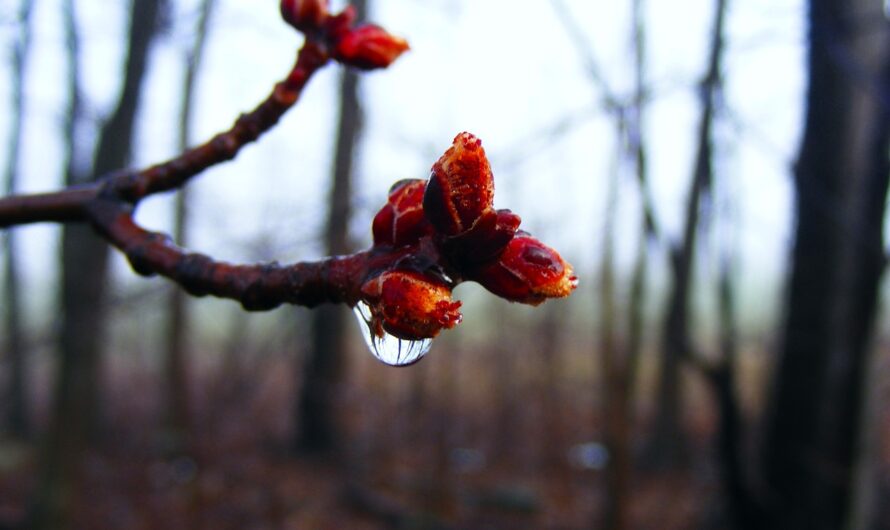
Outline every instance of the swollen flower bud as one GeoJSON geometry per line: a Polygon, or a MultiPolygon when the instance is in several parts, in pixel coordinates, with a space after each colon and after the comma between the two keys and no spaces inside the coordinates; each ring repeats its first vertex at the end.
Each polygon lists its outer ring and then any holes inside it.
{"type": "Polygon", "coordinates": [[[519,232],[507,245],[497,261],[487,265],[472,274],[471,278],[496,295],[515,302],[537,305],[549,298],[567,297],[577,286],[577,279],[572,268],[556,251],[525,232],[519,232]]]}
{"type": "Polygon", "coordinates": [[[492,210],[494,190],[494,183],[490,165],[481,144],[481,140],[466,131],[455,136],[452,145],[433,166],[424,199],[424,207],[427,216],[438,232],[448,236],[454,236],[467,231],[488,211],[492,210]]]}
{"type": "Polygon", "coordinates": [[[297,29],[304,32],[320,28],[328,17],[328,0],[281,0],[280,7],[281,13],[284,20],[297,29]]]}
{"type": "Polygon", "coordinates": [[[377,336],[382,337],[385,332],[403,340],[416,340],[435,337],[442,329],[451,329],[461,321],[460,302],[452,302],[450,287],[439,280],[417,272],[397,270],[385,272],[362,285],[362,298],[368,305],[372,314],[371,329],[377,336]]]}
{"type": "Polygon", "coordinates": [[[367,70],[387,67],[409,48],[407,41],[403,39],[392,35],[381,27],[371,24],[367,24],[343,31],[337,38],[332,54],[334,58],[344,64],[360,69],[367,70]]]}
{"type": "Polygon", "coordinates": [[[472,270],[497,258],[512,239],[517,231],[521,221],[520,217],[509,210],[504,209],[495,211],[490,209],[485,211],[469,230],[453,237],[445,238],[441,241],[441,248],[452,264],[460,270],[472,270]]]}
{"type": "Polygon", "coordinates": [[[422,236],[432,232],[432,227],[424,215],[422,202],[426,185],[426,181],[418,179],[405,179],[394,184],[390,189],[387,202],[374,218],[372,228],[374,245],[391,245],[397,247],[416,243],[422,236]]]}

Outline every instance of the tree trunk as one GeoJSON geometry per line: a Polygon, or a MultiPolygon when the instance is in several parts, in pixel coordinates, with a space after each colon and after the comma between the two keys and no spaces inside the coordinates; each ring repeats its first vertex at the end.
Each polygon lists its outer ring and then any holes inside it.
{"type": "MultiPolygon", "coordinates": [[[[62,318],[59,345],[61,356],[55,390],[52,420],[45,445],[42,479],[33,508],[34,528],[64,528],[68,526],[73,499],[75,479],[83,453],[94,428],[98,406],[98,393],[101,349],[104,339],[106,278],[108,247],[86,224],[64,226],[62,240],[62,318]]],[[[102,127],[91,173],[96,177],[125,166],[129,159],[138,100],[146,68],[151,40],[156,32],[158,16],[162,0],[134,0],[131,11],[129,39],[123,87],[116,109],[109,120],[102,127]]],[[[79,110],[79,85],[74,67],[71,84],[72,100],[68,143],[76,142],[76,120],[79,110]]],[[[69,41],[75,41],[73,61],[77,61],[73,2],[66,4],[69,41]]],[[[77,170],[73,155],[68,164],[67,184],[82,183],[84,173],[77,170]]]]}
{"type": "Polygon", "coordinates": [[[708,64],[700,89],[701,103],[695,164],[686,207],[683,241],[671,251],[671,286],[663,329],[662,362],[657,391],[657,407],[649,454],[651,461],[658,466],[672,466],[681,463],[686,457],[686,445],[682,422],[681,365],[684,359],[689,359],[693,356],[689,327],[690,294],[692,290],[693,270],[699,226],[699,215],[703,196],[710,192],[712,177],[712,128],[721,81],[721,67],[724,45],[724,25],[727,0],[716,0],[708,64]]]}
{"type": "MultiPolygon", "coordinates": [[[[351,317],[346,309],[340,306],[326,305],[314,309],[311,319],[310,345],[301,376],[303,383],[297,405],[297,421],[298,427],[296,450],[303,453],[328,453],[336,450],[340,437],[336,414],[336,397],[344,370],[346,322],[351,317]]],[[[359,80],[356,73],[347,69],[342,72],[340,91],[340,115],[337,133],[332,183],[329,198],[329,209],[325,232],[325,242],[328,255],[347,254],[350,249],[348,228],[351,211],[351,194],[355,153],[361,133],[363,117],[358,97],[359,80]]],[[[353,1],[359,20],[364,19],[367,8],[366,0],[353,1]]]]}
{"type": "MultiPolygon", "coordinates": [[[[167,429],[171,436],[171,451],[182,451],[188,444],[190,421],[188,390],[187,346],[186,341],[190,328],[190,316],[184,291],[175,286],[171,291],[168,303],[165,372],[165,383],[167,387],[167,429]]],[[[202,0],[192,49],[186,52],[178,130],[180,152],[187,150],[190,141],[196,79],[201,65],[210,19],[216,0],[202,0]]],[[[175,205],[173,237],[178,244],[185,247],[188,239],[188,187],[178,189],[175,205]]]]}
{"type": "MultiPolygon", "coordinates": [[[[4,422],[10,435],[21,438],[27,437],[30,432],[28,417],[26,356],[20,290],[21,277],[17,258],[15,232],[8,230],[3,232],[2,243],[4,262],[3,291],[5,299],[5,311],[3,315],[3,335],[7,339],[0,344],[6,354],[9,370],[5,388],[6,415],[4,422]]],[[[7,164],[5,170],[5,194],[11,195],[17,192],[24,108],[24,71],[30,49],[31,33],[31,16],[35,1],[22,0],[17,18],[18,34],[12,50],[12,96],[7,164]]]]}
{"type": "Polygon", "coordinates": [[[795,174],[797,230],[795,234],[783,346],[778,360],[763,447],[764,476],[771,498],[770,527],[788,529],[836,529],[844,526],[850,514],[853,469],[861,417],[861,402],[865,388],[864,368],[868,361],[880,280],[884,265],[883,224],[888,177],[888,142],[890,118],[888,95],[888,28],[882,17],[883,4],[876,0],[811,0],[809,4],[809,41],[806,125],[795,174]]]}
{"type": "Polygon", "coordinates": [[[604,428],[604,443],[611,458],[604,475],[606,496],[602,525],[594,524],[610,530],[625,528],[627,511],[622,494],[626,491],[627,440],[623,438],[625,431],[625,396],[622,381],[623,355],[618,339],[618,323],[616,303],[614,262],[615,221],[621,173],[620,169],[624,154],[627,124],[625,112],[619,112],[616,116],[616,161],[608,187],[603,232],[603,247],[601,256],[599,285],[596,293],[599,310],[599,326],[598,351],[600,356],[602,371],[601,385],[603,389],[601,405],[604,428]]]}
{"type": "MultiPolygon", "coordinates": [[[[68,417],[82,417],[85,432],[91,436],[95,429],[96,414],[99,410],[100,360],[105,334],[105,308],[107,284],[108,245],[86,224],[73,224],[64,226],[62,240],[62,318],[59,344],[62,356],[62,368],[59,380],[60,404],[68,417]]],[[[131,12],[129,41],[122,92],[114,112],[101,129],[97,147],[91,170],[92,180],[127,165],[130,156],[135,119],[151,41],[155,33],[161,0],[134,0],[131,12]]],[[[78,184],[80,177],[77,173],[69,174],[69,184],[78,184]]]]}
{"type": "Polygon", "coordinates": [[[641,210],[641,233],[632,274],[627,313],[627,341],[621,355],[604,367],[607,390],[603,405],[606,417],[606,441],[610,457],[605,472],[606,478],[605,525],[606,530],[621,530],[629,526],[632,494],[631,485],[633,462],[633,448],[632,433],[635,407],[634,387],[644,340],[644,308],[647,297],[648,253],[650,243],[658,237],[653,207],[648,182],[647,151],[644,134],[646,49],[645,40],[645,20],[642,0],[634,0],[632,4],[631,27],[635,82],[632,107],[626,117],[625,146],[631,159],[640,194],[641,210]]]}

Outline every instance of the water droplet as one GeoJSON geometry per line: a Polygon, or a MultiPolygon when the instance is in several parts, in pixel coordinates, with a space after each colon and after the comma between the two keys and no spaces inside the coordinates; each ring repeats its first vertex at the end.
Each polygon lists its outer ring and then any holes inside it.
{"type": "Polygon", "coordinates": [[[372,317],[370,309],[364,302],[357,302],[354,311],[360,326],[363,337],[372,355],[383,363],[392,366],[406,366],[417,362],[429,351],[433,339],[411,340],[400,339],[385,332],[382,337],[378,337],[373,331],[371,324],[372,317]]]}

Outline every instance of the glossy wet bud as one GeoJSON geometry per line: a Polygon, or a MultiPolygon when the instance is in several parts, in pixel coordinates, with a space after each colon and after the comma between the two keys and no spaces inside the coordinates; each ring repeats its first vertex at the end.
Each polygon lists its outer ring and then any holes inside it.
{"type": "Polygon", "coordinates": [[[520,217],[509,210],[504,209],[496,211],[490,210],[485,211],[471,229],[454,237],[443,239],[441,243],[444,252],[453,265],[460,270],[471,270],[498,257],[517,232],[521,221],[520,217]]]}
{"type": "Polygon", "coordinates": [[[494,190],[494,183],[491,169],[480,140],[468,132],[462,132],[455,137],[452,145],[432,167],[431,174],[424,199],[424,207],[427,216],[437,231],[443,235],[454,236],[467,231],[488,211],[492,210],[494,190]]]}
{"type": "Polygon", "coordinates": [[[387,202],[374,218],[372,228],[374,242],[375,246],[383,245],[402,246],[414,244],[423,236],[432,232],[432,227],[424,215],[422,202],[426,185],[426,181],[418,179],[407,179],[395,183],[390,189],[387,202]]]}
{"type": "Polygon", "coordinates": [[[327,0],[281,0],[280,7],[282,16],[286,22],[293,26],[300,31],[305,32],[320,28],[324,23],[328,17],[328,4],[327,0]]]}
{"type": "Polygon", "coordinates": [[[571,266],[553,249],[526,233],[520,231],[507,245],[497,261],[487,265],[472,274],[471,278],[479,283],[492,293],[511,301],[534,305],[538,305],[548,298],[558,298],[568,296],[577,286],[578,281],[571,266]]]}
{"type": "Polygon", "coordinates": [[[362,300],[369,306],[372,318],[371,325],[372,331],[378,336],[383,336],[384,332],[404,340],[416,340],[435,337],[441,330],[453,328],[461,321],[460,302],[453,302],[451,296],[451,288],[442,281],[417,272],[397,270],[385,272],[362,285],[362,300]]]}
{"type": "Polygon", "coordinates": [[[368,24],[338,32],[332,53],[333,57],[342,63],[363,70],[367,70],[387,67],[409,48],[407,41],[401,38],[394,36],[381,27],[372,24],[368,24]]]}

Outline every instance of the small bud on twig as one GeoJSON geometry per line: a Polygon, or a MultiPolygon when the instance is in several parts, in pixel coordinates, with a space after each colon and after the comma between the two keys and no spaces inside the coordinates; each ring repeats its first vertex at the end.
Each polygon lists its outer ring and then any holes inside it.
{"type": "Polygon", "coordinates": [[[424,192],[427,185],[426,181],[418,179],[405,179],[394,184],[390,190],[387,203],[374,218],[372,226],[374,245],[391,245],[397,247],[416,243],[422,236],[432,233],[432,227],[424,214],[423,203],[424,192]]]}
{"type": "Polygon", "coordinates": [[[469,132],[462,132],[455,137],[451,146],[432,167],[430,181],[424,200],[424,207],[431,222],[441,233],[452,236],[468,231],[485,212],[492,209],[494,190],[494,181],[490,166],[480,140],[469,132]]]}
{"type": "Polygon", "coordinates": [[[281,0],[280,7],[282,16],[286,22],[302,32],[311,32],[322,27],[329,16],[327,0],[281,0]]]}
{"type": "Polygon", "coordinates": [[[382,336],[384,331],[400,339],[413,340],[435,337],[442,329],[450,329],[459,323],[462,317],[459,311],[461,303],[451,301],[451,288],[443,282],[417,272],[397,270],[386,272],[367,282],[362,288],[363,299],[371,308],[373,332],[378,336],[382,336]]]}
{"type": "Polygon", "coordinates": [[[342,63],[363,70],[368,70],[387,67],[409,48],[407,41],[401,38],[394,36],[381,27],[372,24],[368,24],[353,28],[345,32],[336,40],[332,54],[333,57],[342,63]]]}
{"type": "Polygon", "coordinates": [[[576,287],[578,281],[571,266],[553,249],[521,230],[507,245],[499,259],[473,274],[471,278],[496,295],[511,301],[534,305],[538,305],[548,298],[556,298],[568,296],[576,287]]]}

